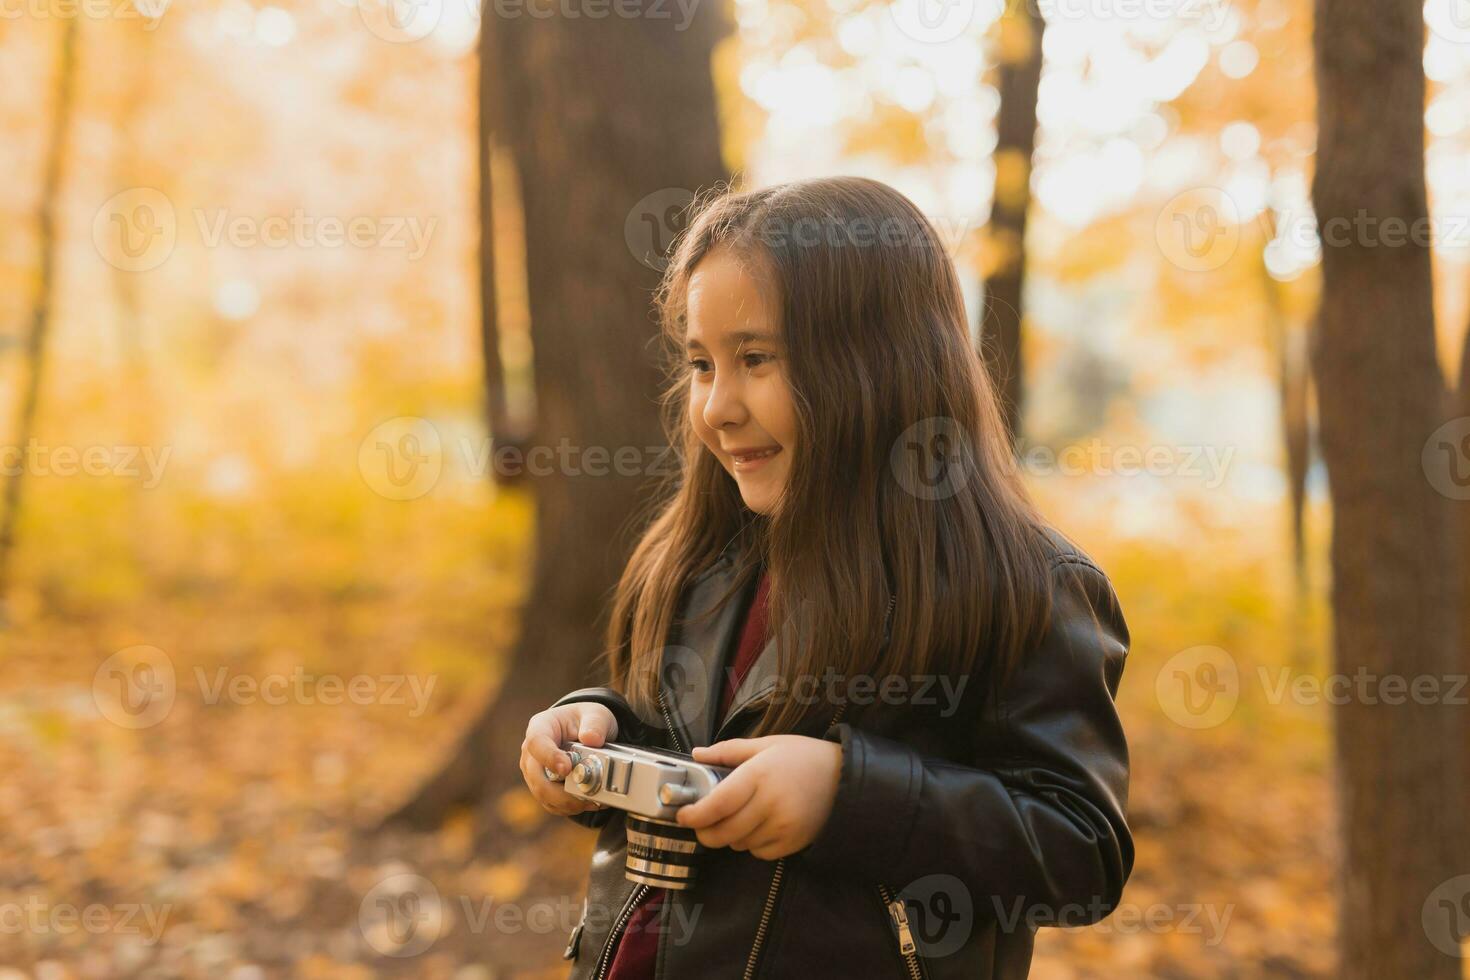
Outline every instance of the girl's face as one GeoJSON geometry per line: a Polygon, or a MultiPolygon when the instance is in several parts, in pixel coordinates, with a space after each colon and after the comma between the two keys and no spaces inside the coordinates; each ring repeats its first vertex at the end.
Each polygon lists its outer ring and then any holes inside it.
{"type": "Polygon", "coordinates": [[[784,367],[784,351],[780,343],[779,330],[756,281],[729,249],[715,249],[701,260],[690,275],[687,297],[686,355],[690,363],[689,413],[695,432],[736,481],[746,507],[760,514],[772,514],[787,480],[796,446],[796,415],[784,367]]]}

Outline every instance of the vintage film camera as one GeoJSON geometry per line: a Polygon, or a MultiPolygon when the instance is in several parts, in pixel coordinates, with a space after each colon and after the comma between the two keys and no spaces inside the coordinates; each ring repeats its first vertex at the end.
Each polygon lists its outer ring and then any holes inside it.
{"type": "Polygon", "coordinates": [[[632,881],[678,890],[688,889],[697,877],[697,859],[704,850],[693,831],[674,822],[679,808],[705,797],[732,769],[698,763],[688,754],[611,742],[597,749],[573,741],[567,746],[574,767],[565,779],[565,791],[574,796],[626,811],[627,854],[625,874],[632,881]]]}

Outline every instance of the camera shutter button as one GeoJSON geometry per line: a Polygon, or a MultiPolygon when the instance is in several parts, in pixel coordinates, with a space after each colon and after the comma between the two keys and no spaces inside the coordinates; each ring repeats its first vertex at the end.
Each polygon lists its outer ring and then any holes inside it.
{"type": "Polygon", "coordinates": [[[659,789],[659,796],[660,802],[667,806],[680,806],[695,802],[699,797],[698,791],[695,787],[685,784],[665,783],[659,789]]]}

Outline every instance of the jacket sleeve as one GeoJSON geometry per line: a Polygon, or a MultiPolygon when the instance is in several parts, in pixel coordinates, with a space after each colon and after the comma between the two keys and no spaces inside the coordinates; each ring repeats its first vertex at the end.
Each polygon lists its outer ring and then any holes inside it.
{"type": "Polygon", "coordinates": [[[1067,555],[1053,561],[1053,613],[1041,644],[1019,663],[993,715],[975,724],[995,725],[995,731],[978,732],[979,768],[924,757],[905,744],[842,723],[825,735],[842,743],[843,761],[834,807],[818,838],[801,853],[803,860],[833,874],[853,874],[900,889],[930,873],[954,875],[968,888],[977,913],[991,912],[1013,923],[1018,913],[1033,925],[1085,925],[1101,920],[1117,906],[1134,861],[1133,841],[1125,819],[1129,765],[1127,744],[1114,701],[1131,638],[1109,579],[1085,557],[1067,555]]]}
{"type": "MultiPolygon", "coordinates": [[[[551,707],[558,707],[569,703],[591,701],[607,707],[614,715],[617,725],[616,742],[639,745],[647,745],[657,730],[651,730],[641,719],[621,693],[610,687],[587,687],[570,692],[556,701],[551,707]]],[[[584,826],[596,828],[605,824],[612,814],[611,809],[585,811],[567,818],[584,826]]]]}

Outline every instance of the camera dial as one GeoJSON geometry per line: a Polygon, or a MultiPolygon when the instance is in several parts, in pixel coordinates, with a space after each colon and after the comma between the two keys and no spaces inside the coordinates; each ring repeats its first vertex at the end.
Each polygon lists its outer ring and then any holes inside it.
{"type": "Polygon", "coordinates": [[[595,756],[579,760],[574,767],[571,774],[572,780],[577,789],[586,794],[596,793],[601,786],[603,771],[601,760],[595,756]]]}

